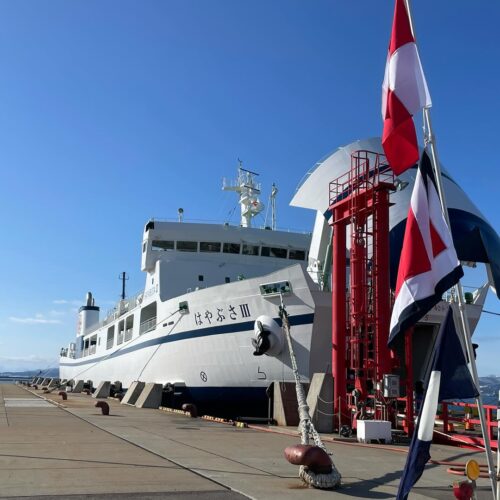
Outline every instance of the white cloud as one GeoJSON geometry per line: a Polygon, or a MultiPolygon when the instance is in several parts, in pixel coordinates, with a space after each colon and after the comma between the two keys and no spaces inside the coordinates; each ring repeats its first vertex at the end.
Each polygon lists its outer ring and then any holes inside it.
{"type": "Polygon", "coordinates": [[[57,300],[53,300],[52,303],[58,305],[68,305],[81,306],[83,303],[83,301],[79,300],[73,300],[59,299],[55,299],[57,300]]]}
{"type": "Polygon", "coordinates": [[[61,324],[62,322],[57,319],[48,319],[43,317],[43,315],[38,314],[33,317],[16,317],[12,316],[8,318],[11,322],[27,324],[61,324]]]}
{"type": "Polygon", "coordinates": [[[66,312],[64,311],[52,310],[47,313],[51,316],[62,316],[66,315],[66,312]]]}

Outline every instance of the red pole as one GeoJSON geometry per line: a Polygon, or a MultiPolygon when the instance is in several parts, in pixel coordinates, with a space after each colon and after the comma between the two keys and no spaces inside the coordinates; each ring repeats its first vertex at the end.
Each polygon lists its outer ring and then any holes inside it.
{"type": "Polygon", "coordinates": [[[334,406],[336,415],[340,413],[342,416],[339,423],[339,429],[343,422],[346,414],[346,345],[345,341],[346,329],[346,228],[344,220],[340,220],[341,214],[340,210],[334,209],[334,221],[332,244],[333,259],[332,266],[332,373],[334,380],[334,406]]]}
{"type": "Polygon", "coordinates": [[[377,377],[380,382],[383,375],[391,373],[391,365],[390,352],[387,346],[390,325],[391,309],[389,275],[390,266],[389,249],[389,193],[387,189],[377,189],[375,193],[374,256],[374,276],[376,323],[375,329],[376,333],[375,347],[377,360],[376,364],[377,368],[377,377]]]}
{"type": "Polygon", "coordinates": [[[367,358],[366,318],[367,312],[366,273],[366,247],[367,243],[365,240],[366,235],[364,230],[366,221],[363,216],[358,216],[356,223],[351,224],[351,241],[350,264],[351,280],[350,278],[351,306],[350,310],[351,338],[351,354],[350,367],[355,370],[355,386],[361,393],[360,397],[363,401],[367,397],[366,384],[368,367],[366,362],[367,358]]]}

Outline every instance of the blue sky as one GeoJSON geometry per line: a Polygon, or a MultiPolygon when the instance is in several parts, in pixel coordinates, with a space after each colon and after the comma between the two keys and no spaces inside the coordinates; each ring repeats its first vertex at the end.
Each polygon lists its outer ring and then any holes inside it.
{"type": "MultiPolygon", "coordinates": [[[[232,195],[221,191],[221,177],[234,175],[238,157],[250,169],[260,172],[263,185],[278,184],[278,226],[310,230],[314,215],[287,205],[300,179],[314,163],[342,144],[381,133],[380,94],[392,17],[393,1],[283,0],[279,1],[191,0],[98,0],[1,0],[0,7],[0,215],[3,238],[0,259],[0,370],[55,365],[59,348],[72,340],[76,326],[76,309],[90,289],[103,310],[109,309],[120,294],[119,272],[129,272],[128,292],[139,291],[144,284],[140,266],[140,247],[143,223],[150,217],[175,218],[178,207],[184,207],[186,219],[225,220],[236,203],[232,195]]],[[[498,231],[498,137],[500,57],[499,3],[486,1],[435,2],[420,0],[413,7],[420,52],[434,105],[432,113],[441,160],[498,231]]],[[[480,344],[478,366],[480,374],[498,373],[499,317],[484,315],[475,337],[480,344]]],[[[486,305],[489,310],[500,311],[497,299],[491,293],[486,305]]]]}

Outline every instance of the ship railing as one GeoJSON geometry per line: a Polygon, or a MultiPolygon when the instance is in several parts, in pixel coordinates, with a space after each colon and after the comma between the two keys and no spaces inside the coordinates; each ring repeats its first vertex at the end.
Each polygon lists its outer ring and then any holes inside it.
{"type": "MultiPolygon", "coordinates": [[[[479,417],[477,404],[472,400],[469,402],[464,401],[442,402],[441,406],[440,422],[443,426],[443,433],[450,435],[458,432],[460,436],[455,439],[470,444],[484,446],[484,440],[480,431],[481,422],[479,417]]],[[[486,419],[486,430],[493,449],[498,448],[498,422],[496,418],[497,407],[493,405],[483,405],[486,419]]]]}
{"type": "MultiPolygon", "coordinates": [[[[218,224],[226,226],[238,228],[240,227],[239,222],[231,225],[228,221],[224,221],[212,219],[189,219],[183,218],[182,222],[179,222],[179,218],[152,218],[151,221],[160,223],[165,222],[169,223],[193,223],[214,224],[218,224]]],[[[301,234],[310,235],[312,234],[310,230],[299,229],[278,227],[277,226],[276,231],[301,234]]],[[[266,229],[267,227],[265,224],[260,226],[255,226],[255,228],[262,229],[266,229]]]]}
{"type": "Polygon", "coordinates": [[[141,335],[153,330],[156,328],[157,317],[155,316],[154,316],[145,321],[140,324],[139,333],[141,335]]]}
{"type": "Polygon", "coordinates": [[[68,357],[74,359],[76,358],[76,354],[75,351],[68,348],[61,348],[60,355],[60,357],[68,357]]]}
{"type": "Polygon", "coordinates": [[[110,323],[124,314],[134,309],[142,303],[143,291],[142,291],[135,294],[127,299],[118,302],[118,304],[113,308],[107,311],[106,316],[103,320],[98,323],[91,326],[85,330],[85,334],[90,333],[110,323]]]}

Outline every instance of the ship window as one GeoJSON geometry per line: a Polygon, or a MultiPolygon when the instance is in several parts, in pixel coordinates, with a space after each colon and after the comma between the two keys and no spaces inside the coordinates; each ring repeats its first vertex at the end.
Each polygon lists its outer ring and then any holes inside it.
{"type": "Polygon", "coordinates": [[[225,283],[230,283],[231,279],[230,281],[230,277],[225,277],[225,283]]]}
{"type": "Polygon", "coordinates": [[[239,254],[240,252],[240,244],[234,243],[224,243],[223,246],[223,252],[226,253],[239,254]]]}
{"type": "Polygon", "coordinates": [[[153,240],[152,243],[152,250],[158,251],[162,251],[173,250],[174,248],[174,241],[169,241],[153,240]]]}
{"type": "Polygon", "coordinates": [[[259,246],[257,245],[253,245],[243,244],[242,253],[242,254],[247,255],[259,255],[259,246]]]}
{"type": "Polygon", "coordinates": [[[147,242],[143,242],[143,247],[142,249],[143,253],[146,251],[147,247],[147,242]]]}
{"type": "Polygon", "coordinates": [[[273,257],[278,258],[286,258],[287,252],[287,250],[283,248],[271,247],[265,247],[263,246],[261,250],[261,256],[273,257]]]}
{"type": "Polygon", "coordinates": [[[131,340],[133,332],[133,327],[134,315],[132,314],[133,315],[128,316],[125,321],[125,332],[124,341],[127,342],[127,341],[131,340]]]}
{"type": "Polygon", "coordinates": [[[289,259],[298,260],[305,260],[305,250],[301,250],[291,249],[289,251],[289,259]]]}
{"type": "Polygon", "coordinates": [[[114,325],[110,327],[109,326],[107,333],[107,344],[106,348],[109,349],[113,347],[114,341],[114,332],[115,328],[114,325]]]}
{"type": "Polygon", "coordinates": [[[123,343],[124,338],[124,334],[125,324],[124,320],[123,320],[119,322],[118,328],[117,341],[117,345],[119,345],[123,343]]]}
{"type": "Polygon", "coordinates": [[[221,243],[219,242],[200,242],[200,252],[220,252],[221,250],[221,243]]]}
{"type": "Polygon", "coordinates": [[[89,354],[93,354],[96,352],[97,336],[98,335],[93,335],[90,339],[89,354]]]}
{"type": "Polygon", "coordinates": [[[260,285],[260,291],[261,295],[276,295],[280,294],[287,295],[292,291],[291,283],[287,281],[283,281],[281,282],[269,283],[260,285]]]}
{"type": "Polygon", "coordinates": [[[202,275],[198,275],[198,281],[203,282],[204,280],[204,276],[202,275]]]}
{"type": "Polygon", "coordinates": [[[157,321],[157,305],[155,301],[141,310],[140,319],[139,335],[142,335],[146,333],[155,329],[157,321]]]}
{"type": "Polygon", "coordinates": [[[198,244],[197,242],[189,241],[177,241],[177,249],[178,251],[191,252],[196,252],[198,248],[198,244]]]}

